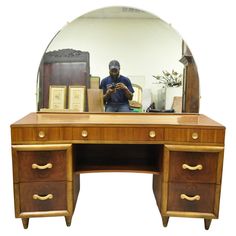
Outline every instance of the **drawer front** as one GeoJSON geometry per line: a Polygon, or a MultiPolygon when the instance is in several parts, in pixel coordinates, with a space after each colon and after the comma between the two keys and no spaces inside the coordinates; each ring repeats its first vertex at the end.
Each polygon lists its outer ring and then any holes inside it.
{"type": "Polygon", "coordinates": [[[165,140],[171,142],[179,142],[198,143],[217,144],[224,144],[224,130],[218,129],[198,129],[180,128],[165,128],[165,140]]]}
{"type": "Polygon", "coordinates": [[[43,151],[37,150],[39,151],[20,151],[18,154],[19,174],[19,178],[20,182],[33,181],[45,181],[62,180],[66,180],[66,153],[64,150],[48,151],[43,151]]]}
{"type": "Polygon", "coordinates": [[[214,215],[214,205],[215,201],[216,185],[214,184],[196,184],[174,183],[170,183],[169,186],[168,190],[167,211],[189,212],[208,213],[213,213],[214,215]]]}
{"type": "Polygon", "coordinates": [[[35,128],[27,127],[22,128],[12,128],[12,143],[23,142],[36,142],[34,143],[43,142],[47,142],[76,141],[87,142],[85,141],[107,142],[114,141],[118,142],[135,141],[162,141],[164,137],[164,128],[146,127],[73,127],[63,127],[59,128],[49,127],[51,128],[43,127],[35,128]]]}
{"type": "Polygon", "coordinates": [[[219,153],[215,152],[198,152],[170,151],[169,177],[169,181],[176,182],[188,182],[211,183],[216,183],[217,179],[217,173],[218,161],[219,153]]]}
{"type": "Polygon", "coordinates": [[[48,145],[46,144],[44,145],[12,145],[13,169],[14,183],[24,182],[51,181],[60,181],[65,180],[72,181],[72,170],[71,172],[72,164],[72,144],[52,144],[48,145]]]}
{"type": "Polygon", "coordinates": [[[96,141],[110,142],[111,141],[119,142],[136,141],[158,141],[163,140],[164,134],[164,129],[160,128],[151,128],[153,127],[148,128],[144,127],[144,128],[137,127],[137,128],[122,127],[118,128],[94,128],[90,127],[88,128],[73,128],[73,140],[96,141]]]}
{"type": "Polygon", "coordinates": [[[19,195],[20,201],[20,211],[23,212],[27,212],[48,211],[52,211],[67,210],[67,198],[66,194],[67,192],[67,183],[65,182],[37,182],[33,183],[20,183],[20,192],[19,190],[20,197],[19,195]]]}

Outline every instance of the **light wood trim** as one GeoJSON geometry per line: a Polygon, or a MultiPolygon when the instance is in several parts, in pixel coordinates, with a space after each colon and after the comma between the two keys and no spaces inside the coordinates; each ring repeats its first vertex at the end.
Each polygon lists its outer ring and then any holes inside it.
{"type": "Polygon", "coordinates": [[[14,203],[15,213],[15,217],[20,217],[20,195],[19,184],[14,184],[14,203]]]}
{"type": "Polygon", "coordinates": [[[64,150],[68,149],[71,145],[72,144],[62,144],[64,145],[58,144],[36,144],[34,145],[12,145],[12,148],[16,151],[36,151],[40,150],[44,151],[59,150],[64,150]]]}
{"type": "Polygon", "coordinates": [[[177,151],[194,152],[221,152],[225,149],[224,148],[223,146],[209,146],[193,145],[165,145],[166,148],[170,151],[177,151]]]}
{"type": "Polygon", "coordinates": [[[215,196],[214,212],[215,216],[216,216],[217,219],[219,215],[220,198],[221,186],[222,185],[216,185],[215,196]]]}
{"type": "Polygon", "coordinates": [[[174,211],[166,211],[164,215],[166,216],[183,217],[199,218],[210,219],[215,219],[217,218],[216,215],[215,215],[211,213],[206,213],[190,212],[174,211]]]}
{"type": "Polygon", "coordinates": [[[161,209],[161,214],[164,215],[165,215],[167,211],[168,199],[168,183],[162,183],[162,194],[161,209]]]}
{"type": "Polygon", "coordinates": [[[217,177],[216,182],[217,184],[221,184],[222,179],[223,165],[224,153],[224,149],[220,150],[222,151],[219,151],[218,163],[217,168],[217,177]]]}
{"type": "Polygon", "coordinates": [[[67,182],[67,207],[68,215],[72,215],[74,210],[74,202],[73,187],[73,182],[67,182]]]}
{"type": "Polygon", "coordinates": [[[19,165],[18,154],[17,156],[18,149],[16,147],[12,146],[12,155],[13,171],[13,179],[14,183],[18,183],[19,181],[19,165]]]}
{"type": "Polygon", "coordinates": [[[143,170],[127,169],[115,169],[110,170],[104,169],[105,170],[101,169],[97,169],[99,170],[80,170],[76,171],[76,173],[77,175],[81,174],[90,173],[99,173],[104,172],[102,173],[117,172],[125,172],[132,173],[136,173],[153,174],[158,175],[161,173],[158,171],[147,170],[143,170]]]}
{"type": "Polygon", "coordinates": [[[67,210],[59,210],[57,211],[43,211],[27,212],[23,212],[18,215],[17,218],[26,218],[37,217],[41,217],[58,216],[69,216],[72,214],[67,210]]]}
{"type": "Polygon", "coordinates": [[[170,150],[166,144],[164,147],[163,165],[163,182],[168,182],[169,176],[169,170],[170,154],[170,150]]]}

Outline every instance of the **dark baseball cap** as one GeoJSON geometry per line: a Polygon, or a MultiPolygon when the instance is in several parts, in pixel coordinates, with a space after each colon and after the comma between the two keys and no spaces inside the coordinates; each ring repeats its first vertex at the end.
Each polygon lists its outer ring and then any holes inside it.
{"type": "Polygon", "coordinates": [[[115,69],[120,70],[120,63],[116,60],[112,60],[111,62],[110,60],[109,66],[109,70],[115,69]]]}

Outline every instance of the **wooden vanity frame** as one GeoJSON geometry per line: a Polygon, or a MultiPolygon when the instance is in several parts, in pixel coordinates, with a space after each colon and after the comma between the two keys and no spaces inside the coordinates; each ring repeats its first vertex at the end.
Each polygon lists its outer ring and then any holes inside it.
{"type": "Polygon", "coordinates": [[[135,172],[153,174],[153,190],[164,226],[167,226],[168,220],[171,216],[204,218],[206,230],[210,227],[211,220],[218,218],[223,161],[225,127],[202,114],[188,114],[110,113],[31,113],[11,125],[15,210],[16,217],[22,219],[24,228],[28,227],[29,217],[65,216],[67,226],[70,226],[79,191],[80,181],[80,174],[96,172],[135,172]],[[111,155],[107,155],[105,149],[114,150],[111,155]],[[119,155],[121,150],[126,150],[123,156],[119,155]]]}

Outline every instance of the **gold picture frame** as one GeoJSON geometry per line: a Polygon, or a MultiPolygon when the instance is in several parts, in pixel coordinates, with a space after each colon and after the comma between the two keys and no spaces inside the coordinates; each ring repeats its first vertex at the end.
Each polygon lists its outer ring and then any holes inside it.
{"type": "Polygon", "coordinates": [[[68,105],[68,109],[73,110],[75,110],[81,112],[85,111],[85,108],[86,86],[72,85],[70,86],[69,87],[68,105]]]}
{"type": "Polygon", "coordinates": [[[91,76],[90,79],[90,89],[99,89],[100,83],[100,77],[98,76],[91,76]]]}
{"type": "Polygon", "coordinates": [[[62,85],[50,85],[49,90],[49,109],[60,110],[65,109],[66,107],[66,91],[67,87],[62,85]]]}

